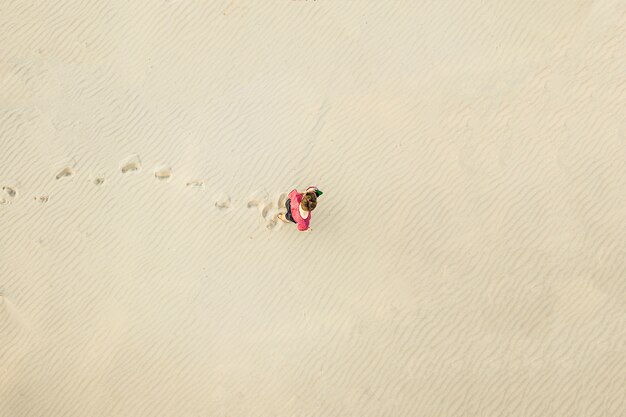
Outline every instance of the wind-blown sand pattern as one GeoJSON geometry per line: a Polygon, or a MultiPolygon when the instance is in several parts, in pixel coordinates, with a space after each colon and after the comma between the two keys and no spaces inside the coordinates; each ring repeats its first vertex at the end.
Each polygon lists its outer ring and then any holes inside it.
{"type": "Polygon", "coordinates": [[[622,416],[626,408],[626,4],[623,0],[527,2],[523,1],[219,1],[8,1],[0,2],[0,417],[168,416],[390,416],[622,416]],[[308,234],[275,220],[287,191],[315,184],[324,191],[308,234]]]}

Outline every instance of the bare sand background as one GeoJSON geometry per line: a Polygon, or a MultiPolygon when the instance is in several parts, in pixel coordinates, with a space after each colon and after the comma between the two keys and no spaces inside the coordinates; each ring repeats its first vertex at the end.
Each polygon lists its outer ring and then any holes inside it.
{"type": "Polygon", "coordinates": [[[626,7],[625,1],[190,1],[0,1],[0,186],[0,389],[0,417],[136,416],[623,416],[626,411],[626,7]],[[273,221],[282,192],[316,183],[324,192],[308,235],[273,221]]]}

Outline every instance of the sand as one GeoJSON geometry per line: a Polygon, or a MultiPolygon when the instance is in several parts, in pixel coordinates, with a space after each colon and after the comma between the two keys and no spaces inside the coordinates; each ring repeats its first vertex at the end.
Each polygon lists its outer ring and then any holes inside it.
{"type": "Polygon", "coordinates": [[[167,416],[620,416],[626,409],[626,5],[622,0],[576,1],[191,1],[4,1],[0,5],[0,417],[167,416]],[[274,220],[286,192],[313,184],[324,190],[308,234],[274,220]]]}

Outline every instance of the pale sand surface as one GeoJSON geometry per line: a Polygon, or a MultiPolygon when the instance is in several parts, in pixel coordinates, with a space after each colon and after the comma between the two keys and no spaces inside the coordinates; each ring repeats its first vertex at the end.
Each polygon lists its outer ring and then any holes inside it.
{"type": "Polygon", "coordinates": [[[0,1],[0,187],[0,249],[0,417],[165,416],[623,416],[626,409],[626,9],[625,1],[206,1],[0,1]],[[282,192],[316,183],[324,192],[308,235],[272,221],[282,192]]]}

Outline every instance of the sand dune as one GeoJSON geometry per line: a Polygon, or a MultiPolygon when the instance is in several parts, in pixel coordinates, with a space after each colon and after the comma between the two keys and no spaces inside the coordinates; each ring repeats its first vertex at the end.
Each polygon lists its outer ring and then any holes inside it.
{"type": "Polygon", "coordinates": [[[426,2],[236,1],[201,2],[188,0],[112,2],[54,0],[47,2],[3,1],[0,5],[0,417],[150,416],[619,416],[626,410],[626,7],[620,0],[588,2],[449,1],[426,2]],[[315,184],[324,191],[308,234],[275,220],[289,190],[315,184]]]}

